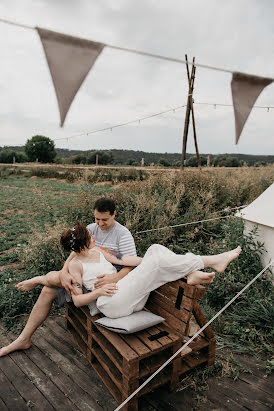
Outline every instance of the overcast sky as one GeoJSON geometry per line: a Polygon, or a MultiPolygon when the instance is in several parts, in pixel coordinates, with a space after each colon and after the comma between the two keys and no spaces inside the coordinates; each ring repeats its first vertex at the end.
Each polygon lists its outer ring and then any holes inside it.
{"type": "MultiPolygon", "coordinates": [[[[1,0],[0,7],[0,17],[28,25],[41,27],[100,42],[180,59],[187,53],[189,58],[196,57],[195,62],[263,76],[274,77],[274,4],[273,0],[116,0],[1,0]]],[[[0,23],[1,66],[0,70],[0,145],[24,145],[27,139],[37,134],[44,135],[54,139],[118,124],[139,118],[185,104],[187,99],[187,77],[184,65],[106,48],[102,52],[77,94],[69,111],[63,128],[59,127],[59,114],[56,97],[40,40],[36,31],[0,23]]],[[[238,145],[234,145],[235,137],[233,108],[195,104],[195,114],[199,149],[201,153],[225,153],[274,154],[274,109],[254,108],[245,126],[238,145]]],[[[181,152],[185,109],[176,111],[138,123],[91,135],[57,141],[55,146],[72,149],[128,149],[159,152],[181,152]]],[[[230,84],[232,74],[197,68],[194,95],[195,103],[232,103],[230,84]]],[[[274,106],[274,83],[265,89],[257,100],[256,105],[274,106]]],[[[187,152],[194,152],[192,131],[189,136],[187,152]]]]}

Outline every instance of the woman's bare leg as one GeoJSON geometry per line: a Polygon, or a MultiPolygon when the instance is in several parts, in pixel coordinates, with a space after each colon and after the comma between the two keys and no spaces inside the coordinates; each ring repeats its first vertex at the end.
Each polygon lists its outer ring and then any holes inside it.
{"type": "Polygon", "coordinates": [[[21,291],[28,291],[34,288],[39,285],[43,285],[49,287],[62,287],[60,280],[59,273],[59,271],[52,271],[43,276],[36,276],[30,279],[21,282],[16,285],[17,289],[21,291]]]}
{"type": "Polygon", "coordinates": [[[57,294],[53,288],[45,287],[42,290],[38,299],[32,310],[26,325],[24,329],[17,339],[7,346],[0,349],[0,357],[4,356],[14,351],[19,350],[24,350],[30,348],[32,344],[31,341],[31,337],[35,331],[47,317],[51,309],[52,301],[56,298],[57,294]]]}
{"type": "Polygon", "coordinates": [[[204,268],[208,267],[213,268],[216,272],[220,273],[224,272],[224,271],[230,262],[237,258],[241,252],[242,251],[240,246],[238,246],[238,247],[230,251],[222,253],[217,255],[209,256],[203,256],[201,257],[204,263],[204,268]]]}

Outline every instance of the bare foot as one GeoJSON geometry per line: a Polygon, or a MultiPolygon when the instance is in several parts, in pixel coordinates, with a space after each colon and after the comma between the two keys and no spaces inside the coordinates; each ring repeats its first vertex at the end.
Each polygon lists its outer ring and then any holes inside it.
{"type": "Polygon", "coordinates": [[[189,285],[208,284],[213,282],[215,275],[215,273],[214,272],[210,273],[199,271],[194,271],[187,276],[187,282],[189,285]]]}
{"type": "Polygon", "coordinates": [[[223,273],[229,263],[238,257],[242,250],[240,246],[237,247],[237,248],[227,252],[225,252],[221,254],[213,256],[214,260],[213,264],[210,264],[211,269],[212,268],[219,273],[223,273]]]}
{"type": "Polygon", "coordinates": [[[25,350],[31,347],[32,344],[30,340],[21,339],[19,336],[17,339],[7,346],[4,347],[0,349],[0,357],[2,357],[12,352],[19,350],[25,350]]]}
{"type": "Polygon", "coordinates": [[[23,291],[28,291],[34,288],[41,283],[37,282],[37,278],[35,277],[28,280],[23,281],[15,285],[17,286],[15,286],[18,290],[23,291]]]}

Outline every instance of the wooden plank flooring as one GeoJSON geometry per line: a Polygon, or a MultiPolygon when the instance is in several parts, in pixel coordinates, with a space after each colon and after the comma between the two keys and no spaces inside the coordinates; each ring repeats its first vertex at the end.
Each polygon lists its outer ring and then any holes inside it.
{"type": "MultiPolygon", "coordinates": [[[[33,347],[25,352],[17,352],[0,359],[0,410],[21,411],[27,410],[48,411],[52,410],[65,411],[81,410],[108,411],[114,410],[118,405],[101,382],[64,327],[64,321],[62,317],[55,316],[48,318],[43,327],[39,328],[33,338],[33,347]]],[[[242,374],[237,381],[227,378],[218,379],[214,378],[209,378],[209,389],[197,409],[204,411],[236,410],[268,411],[274,409],[273,377],[266,377],[257,359],[242,357],[237,358],[240,363],[251,370],[253,374],[242,374]]],[[[192,411],[195,406],[194,393],[191,389],[180,390],[170,393],[166,389],[162,388],[143,396],[139,401],[139,411],[192,411]]],[[[0,346],[6,345],[14,337],[10,334],[5,335],[4,327],[0,327],[0,346]]]]}

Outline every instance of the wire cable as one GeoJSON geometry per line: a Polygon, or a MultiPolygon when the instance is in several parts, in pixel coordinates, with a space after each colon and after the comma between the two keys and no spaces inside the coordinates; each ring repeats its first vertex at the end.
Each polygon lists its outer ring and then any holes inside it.
{"type": "Polygon", "coordinates": [[[274,261],[272,261],[266,266],[265,266],[263,270],[258,274],[241,290],[216,314],[197,332],[176,352],[158,369],[137,389],[122,403],[113,411],[118,411],[126,404],[143,388],[164,368],[186,347],[199,335],[203,332],[204,329],[208,326],[234,302],[250,285],[254,282],[272,265],[273,265],[274,261]]]}
{"type": "MultiPolygon", "coordinates": [[[[233,107],[233,104],[216,103],[199,102],[193,102],[194,104],[201,105],[219,106],[229,107],[233,107]]],[[[269,109],[273,109],[274,107],[274,106],[268,105],[270,106],[260,106],[256,105],[255,107],[255,105],[251,108],[256,108],[269,109]]]]}
{"type": "MultiPolygon", "coordinates": [[[[187,63],[191,65],[192,67],[193,63],[195,66],[207,69],[224,72],[228,73],[232,73],[236,71],[235,70],[231,70],[218,67],[204,64],[195,62],[196,63],[190,62],[188,62],[184,59],[173,58],[151,53],[146,52],[134,49],[117,46],[108,44],[103,44],[107,47],[118,50],[136,54],[155,58],[172,62],[180,63],[185,65],[187,63]]],[[[30,26],[15,22],[16,21],[11,21],[6,19],[0,18],[0,22],[17,26],[24,28],[31,29],[35,30],[35,27],[30,26]]],[[[248,73],[241,73],[247,75],[251,75],[248,73]]]]}
{"type": "MultiPolygon", "coordinates": [[[[223,216],[219,217],[206,219],[202,220],[185,223],[178,224],[174,225],[157,228],[140,231],[134,233],[135,235],[143,233],[155,231],[162,230],[169,228],[172,228],[185,226],[197,224],[201,223],[206,222],[217,220],[224,219],[232,217],[237,217],[234,215],[226,215],[228,216],[223,216]]],[[[229,209],[229,211],[235,209],[240,209],[246,207],[246,205],[241,206],[229,209]]],[[[225,212],[225,210],[226,209],[215,212],[218,213],[225,212]]]]}
{"type": "Polygon", "coordinates": [[[182,106],[177,106],[168,110],[164,111],[140,118],[132,120],[122,123],[107,127],[98,129],[92,131],[86,132],[84,132],[67,137],[65,137],[53,139],[54,141],[66,139],[71,139],[77,137],[83,136],[87,136],[91,134],[93,134],[104,131],[111,130],[115,128],[120,127],[134,123],[149,119],[158,116],[177,110],[186,106],[187,105],[180,105],[182,106]]]}
{"type": "MultiPolygon", "coordinates": [[[[65,140],[71,139],[77,137],[86,136],[100,132],[105,131],[111,130],[115,128],[124,126],[135,123],[139,123],[142,121],[165,114],[170,112],[174,112],[179,109],[186,107],[186,105],[180,105],[182,106],[177,106],[165,111],[163,111],[147,116],[132,120],[122,123],[111,126],[90,131],[91,132],[84,132],[66,137],[62,137],[54,139],[53,138],[54,141],[65,140]]],[[[233,107],[233,105],[231,104],[213,103],[195,103],[194,101],[194,104],[203,105],[222,106],[226,106],[233,107]]],[[[274,106],[255,106],[252,108],[260,108],[269,109],[267,110],[274,108],[274,106]]]]}

